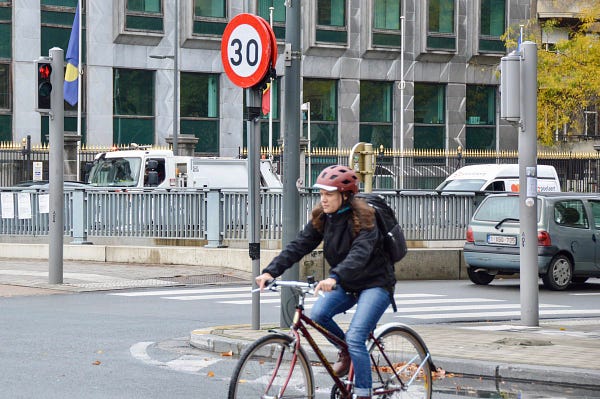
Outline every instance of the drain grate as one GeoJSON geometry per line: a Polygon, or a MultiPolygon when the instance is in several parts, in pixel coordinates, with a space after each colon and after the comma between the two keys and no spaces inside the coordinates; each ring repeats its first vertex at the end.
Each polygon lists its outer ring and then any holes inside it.
{"type": "Polygon", "coordinates": [[[189,285],[218,284],[235,283],[248,283],[250,280],[243,278],[226,274],[216,273],[218,274],[191,275],[187,276],[162,277],[158,279],[189,285]]]}

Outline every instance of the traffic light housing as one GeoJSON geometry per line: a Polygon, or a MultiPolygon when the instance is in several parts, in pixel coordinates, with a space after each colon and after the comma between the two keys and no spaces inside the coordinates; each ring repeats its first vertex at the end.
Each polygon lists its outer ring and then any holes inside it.
{"type": "Polygon", "coordinates": [[[39,60],[36,62],[37,80],[37,111],[51,111],[51,99],[52,85],[51,81],[52,71],[52,66],[50,61],[44,60],[39,60]]]}

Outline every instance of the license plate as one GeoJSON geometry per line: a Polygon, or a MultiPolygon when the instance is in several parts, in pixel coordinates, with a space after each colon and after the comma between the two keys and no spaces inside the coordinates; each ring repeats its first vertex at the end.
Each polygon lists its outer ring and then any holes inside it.
{"type": "Polygon", "coordinates": [[[514,246],[517,242],[517,238],[514,236],[491,235],[490,235],[488,235],[487,240],[489,244],[510,245],[514,246]]]}

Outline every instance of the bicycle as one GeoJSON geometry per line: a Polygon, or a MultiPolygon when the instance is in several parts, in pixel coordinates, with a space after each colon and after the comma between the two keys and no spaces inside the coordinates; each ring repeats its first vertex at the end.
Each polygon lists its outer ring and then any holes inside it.
{"type": "MultiPolygon", "coordinates": [[[[306,294],[313,293],[317,283],[310,277],[307,282],[291,281],[272,281],[265,288],[277,292],[279,287],[291,287],[299,293],[298,302],[289,334],[275,330],[253,342],[241,356],[231,377],[228,399],[252,399],[317,398],[317,394],[322,397],[321,392],[316,392],[312,367],[306,352],[302,346],[300,336],[301,334],[315,353],[334,383],[329,393],[330,399],[351,399],[353,394],[353,381],[354,371],[352,365],[346,377],[337,377],[332,370],[332,366],[307,328],[312,327],[329,340],[334,342],[340,348],[347,348],[346,343],[315,322],[303,312],[306,294]]],[[[421,337],[411,327],[398,323],[388,323],[378,328],[370,334],[367,345],[370,354],[373,383],[373,398],[432,398],[432,370],[436,370],[429,351],[421,337]]]]}

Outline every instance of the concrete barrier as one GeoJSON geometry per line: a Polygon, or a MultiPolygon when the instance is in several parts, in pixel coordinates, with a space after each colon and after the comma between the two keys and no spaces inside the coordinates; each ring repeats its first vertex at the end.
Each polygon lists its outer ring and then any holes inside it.
{"type": "MultiPolygon", "coordinates": [[[[246,248],[222,248],[163,246],[129,246],[107,245],[64,245],[63,260],[143,264],[188,265],[224,267],[251,273],[252,265],[246,248]]],[[[396,275],[399,280],[463,279],[467,278],[462,248],[445,248],[432,246],[428,248],[410,248],[406,257],[396,264],[396,275]]],[[[0,258],[31,259],[48,259],[48,243],[0,243],[0,258]]],[[[329,270],[321,250],[317,250],[299,261],[301,278],[308,275],[312,275],[321,280],[329,270]]],[[[279,249],[262,249],[260,263],[262,270],[279,253],[279,249]]]]}

